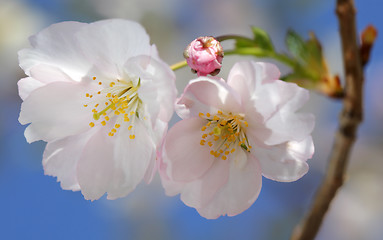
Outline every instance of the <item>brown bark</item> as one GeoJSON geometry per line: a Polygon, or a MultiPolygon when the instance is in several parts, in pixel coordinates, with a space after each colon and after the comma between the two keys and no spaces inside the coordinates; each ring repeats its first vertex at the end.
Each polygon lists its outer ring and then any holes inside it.
{"type": "Polygon", "coordinates": [[[343,108],[339,120],[339,126],[336,133],[332,151],[329,158],[328,169],[325,177],[321,186],[316,194],[313,204],[309,212],[303,221],[295,229],[291,238],[294,240],[307,240],[314,239],[320,228],[321,224],[328,209],[339,188],[342,186],[346,169],[348,164],[349,156],[353,145],[356,139],[356,134],[358,127],[362,120],[363,112],[362,105],[363,95],[363,71],[362,64],[359,53],[358,36],[356,29],[355,18],[356,11],[353,0],[337,0],[336,11],[338,17],[340,29],[340,35],[342,43],[343,57],[345,76],[345,96],[343,102],[343,108]]]}

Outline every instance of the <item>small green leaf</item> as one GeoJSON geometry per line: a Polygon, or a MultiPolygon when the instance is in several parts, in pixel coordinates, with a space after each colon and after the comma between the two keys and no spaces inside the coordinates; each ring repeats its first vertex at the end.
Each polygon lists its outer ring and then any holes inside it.
{"type": "Polygon", "coordinates": [[[289,30],[286,35],[286,39],[285,39],[287,47],[291,54],[298,60],[302,62],[305,62],[307,59],[307,48],[305,43],[301,37],[295,32],[293,30],[289,30]]]}
{"type": "Polygon", "coordinates": [[[251,27],[254,37],[254,41],[255,45],[262,49],[270,51],[274,51],[274,48],[270,38],[267,32],[260,28],[256,27],[251,27]]]}
{"type": "Polygon", "coordinates": [[[322,48],[319,42],[316,37],[312,32],[310,35],[310,38],[306,43],[307,50],[310,55],[311,58],[314,58],[311,60],[313,60],[318,63],[321,63],[323,59],[322,50],[322,48]]]}

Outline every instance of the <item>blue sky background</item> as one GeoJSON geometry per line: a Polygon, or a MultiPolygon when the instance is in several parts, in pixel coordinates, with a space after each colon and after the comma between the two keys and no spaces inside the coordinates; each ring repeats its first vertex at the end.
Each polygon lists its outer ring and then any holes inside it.
{"type": "MultiPolygon", "coordinates": [[[[17,80],[25,76],[17,63],[17,50],[27,46],[27,37],[56,22],[71,20],[89,22],[106,18],[122,17],[138,21],[144,25],[164,60],[171,64],[181,59],[183,49],[193,38],[203,35],[240,34],[250,35],[249,25],[264,27],[271,35],[278,49],[284,50],[284,34],[289,27],[306,36],[313,30],[321,41],[333,72],[341,73],[342,69],[339,38],[337,34],[338,26],[334,8],[335,1],[324,0],[259,0],[229,1],[207,0],[185,1],[166,0],[156,1],[133,1],[113,0],[106,9],[101,0],[28,0],[22,1],[4,0],[0,5],[0,37],[6,40],[0,40],[0,157],[0,239],[287,239],[293,228],[307,209],[325,171],[326,159],[330,150],[341,104],[314,93],[305,109],[316,114],[317,124],[313,134],[317,152],[309,162],[311,168],[308,174],[298,181],[291,183],[280,183],[264,179],[261,193],[255,204],[242,214],[234,217],[222,217],[216,220],[207,220],[199,216],[195,210],[186,206],[176,197],[166,197],[157,178],[150,186],[143,184],[128,197],[113,201],[102,199],[92,202],[85,200],[79,192],[64,191],[53,177],[44,175],[41,163],[42,155],[45,145],[42,141],[28,145],[23,134],[25,127],[17,122],[21,101],[17,94],[17,80]]],[[[366,106],[365,120],[359,132],[359,137],[349,169],[346,183],[336,200],[317,239],[381,239],[383,231],[380,227],[383,223],[382,192],[382,132],[383,109],[382,104],[383,44],[379,35],[366,72],[365,100],[366,106]]],[[[378,0],[356,1],[358,28],[360,32],[367,24],[374,23],[379,33],[383,32],[382,1],[378,0]]],[[[186,68],[177,72],[177,85],[180,91],[193,76],[186,68]]],[[[228,57],[221,75],[226,76],[232,64],[242,58],[228,57]]],[[[288,71],[281,64],[282,71],[288,71]]]]}

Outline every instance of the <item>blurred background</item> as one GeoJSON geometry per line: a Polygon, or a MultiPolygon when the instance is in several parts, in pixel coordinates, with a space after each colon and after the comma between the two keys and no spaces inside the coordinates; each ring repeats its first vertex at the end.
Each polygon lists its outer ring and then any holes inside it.
{"type": "MultiPolygon", "coordinates": [[[[298,181],[291,183],[279,183],[264,179],[261,193],[255,204],[242,214],[234,217],[222,217],[216,220],[207,220],[199,216],[195,210],[186,206],[176,197],[166,197],[157,176],[150,185],[141,184],[129,197],[113,201],[103,199],[92,202],[85,200],[79,192],[64,191],[52,176],[44,176],[41,160],[45,145],[42,141],[28,145],[23,136],[24,127],[17,122],[21,101],[18,96],[16,82],[25,75],[18,66],[17,51],[28,46],[28,37],[53,23],[69,20],[89,22],[107,18],[124,18],[138,21],[143,25],[158,48],[162,59],[171,64],[182,60],[182,52],[186,45],[197,36],[232,34],[252,35],[249,26],[253,25],[266,29],[271,36],[278,50],[284,50],[284,36],[288,27],[305,36],[313,30],[321,41],[332,72],[343,74],[337,21],[334,10],[335,0],[196,0],[192,1],[178,0],[0,0],[0,239],[203,239],[288,239],[294,226],[298,223],[310,205],[311,200],[324,174],[341,106],[339,102],[313,92],[304,110],[316,114],[317,123],[313,134],[316,150],[313,159],[309,160],[310,172],[298,181]]],[[[383,43],[379,35],[370,60],[365,70],[365,119],[359,130],[359,138],[354,148],[345,184],[334,201],[317,238],[346,240],[360,239],[377,240],[383,237],[383,173],[383,129],[382,125],[383,117],[383,43]]],[[[379,34],[383,33],[382,1],[378,0],[356,1],[357,10],[357,24],[359,32],[371,22],[378,30],[379,34]]],[[[195,77],[187,68],[177,71],[177,86],[180,92],[189,80],[195,77]]],[[[231,57],[224,58],[224,66],[220,76],[226,77],[233,63],[244,57],[231,57]]],[[[283,73],[289,69],[279,65],[283,73]]]]}

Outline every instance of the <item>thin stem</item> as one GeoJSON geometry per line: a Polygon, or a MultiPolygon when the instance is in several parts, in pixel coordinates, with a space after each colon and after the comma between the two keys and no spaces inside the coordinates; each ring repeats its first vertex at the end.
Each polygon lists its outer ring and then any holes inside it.
{"type": "Polygon", "coordinates": [[[251,55],[257,57],[265,58],[266,57],[275,59],[294,69],[295,65],[296,67],[296,62],[287,56],[283,54],[279,54],[274,52],[267,52],[262,49],[248,47],[250,48],[242,48],[231,50],[229,50],[225,51],[225,55],[233,55],[237,54],[244,55],[251,55]]]}
{"type": "Polygon", "coordinates": [[[288,66],[289,66],[294,69],[295,65],[296,67],[296,62],[292,60],[292,59],[287,56],[283,54],[274,53],[271,57],[287,65],[288,66]]]}
{"type": "Polygon", "coordinates": [[[254,41],[251,39],[243,36],[237,35],[224,35],[216,37],[215,38],[216,40],[220,42],[228,40],[243,40],[254,41]]]}
{"type": "Polygon", "coordinates": [[[186,60],[182,60],[184,61],[181,61],[170,66],[170,68],[174,71],[182,68],[187,66],[187,64],[186,60]]]}
{"type": "Polygon", "coordinates": [[[329,163],[327,173],[317,193],[312,206],[305,219],[295,229],[291,239],[296,240],[309,240],[314,238],[319,230],[322,222],[327,211],[338,190],[342,185],[344,180],[344,176],[348,163],[351,150],[356,139],[356,134],[358,127],[362,120],[363,113],[362,104],[363,82],[363,71],[357,41],[357,34],[355,22],[355,9],[353,0],[337,0],[336,11],[338,16],[343,52],[343,59],[345,71],[345,78],[346,82],[345,89],[345,96],[343,102],[343,109],[339,121],[339,127],[335,136],[335,140],[332,151],[329,158],[329,163]]]}

